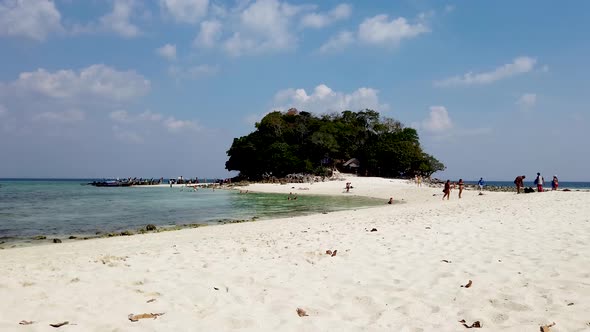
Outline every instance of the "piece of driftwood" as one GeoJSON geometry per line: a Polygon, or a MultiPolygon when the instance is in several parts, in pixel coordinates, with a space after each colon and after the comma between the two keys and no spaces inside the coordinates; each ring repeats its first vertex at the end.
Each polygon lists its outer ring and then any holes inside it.
{"type": "Polygon", "coordinates": [[[60,323],[48,324],[51,326],[55,328],[58,328],[62,326],[70,324],[69,323],[69,321],[65,321],[60,323]]]}
{"type": "Polygon", "coordinates": [[[128,319],[133,322],[137,322],[140,319],[146,319],[151,318],[155,319],[160,316],[165,314],[163,313],[146,313],[142,314],[136,314],[138,315],[130,314],[128,315],[128,319]]]}
{"type": "Polygon", "coordinates": [[[461,321],[459,321],[464,327],[469,329],[474,328],[481,328],[482,326],[483,325],[479,322],[481,321],[476,321],[470,325],[469,326],[463,318],[461,321]]]}
{"type": "Polygon", "coordinates": [[[468,288],[470,288],[472,285],[472,280],[469,280],[467,284],[465,285],[461,285],[461,287],[468,288]]]}
{"type": "Polygon", "coordinates": [[[300,308],[296,308],[298,309],[296,311],[299,317],[309,316],[306,312],[306,311],[300,308]]]}

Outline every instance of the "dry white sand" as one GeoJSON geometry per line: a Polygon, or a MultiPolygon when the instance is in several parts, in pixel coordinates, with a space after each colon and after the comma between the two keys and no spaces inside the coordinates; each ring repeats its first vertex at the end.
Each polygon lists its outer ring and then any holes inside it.
{"type": "Polygon", "coordinates": [[[469,324],[479,320],[483,327],[478,331],[538,331],[541,325],[556,322],[551,331],[588,331],[590,327],[590,250],[588,242],[590,231],[590,193],[552,192],[529,194],[464,192],[462,200],[454,190],[451,200],[442,202],[440,189],[415,187],[404,182],[373,178],[349,178],[354,188],[343,194],[345,181],[309,184],[268,185],[256,184],[243,189],[271,192],[306,194],[365,195],[383,198],[384,206],[368,209],[151,234],[0,250],[0,331],[55,331],[49,323],[70,322],[57,330],[87,331],[465,331],[458,321],[464,319],[469,324]],[[127,320],[130,313],[166,313],[157,319],[127,320]],[[393,206],[385,203],[392,195],[397,202],[393,206]],[[305,310],[308,316],[298,317],[297,308],[305,310]],[[32,325],[20,326],[20,320],[34,321],[32,325]],[[325,254],[326,250],[338,251],[334,257],[325,254]],[[472,287],[462,288],[471,279],[472,287]]]}

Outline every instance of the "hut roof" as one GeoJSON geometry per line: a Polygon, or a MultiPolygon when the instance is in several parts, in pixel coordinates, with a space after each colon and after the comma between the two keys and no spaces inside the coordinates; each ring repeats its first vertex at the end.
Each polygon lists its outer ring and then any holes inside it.
{"type": "Polygon", "coordinates": [[[342,165],[346,167],[356,168],[360,167],[360,163],[358,159],[355,158],[351,158],[342,165]]]}

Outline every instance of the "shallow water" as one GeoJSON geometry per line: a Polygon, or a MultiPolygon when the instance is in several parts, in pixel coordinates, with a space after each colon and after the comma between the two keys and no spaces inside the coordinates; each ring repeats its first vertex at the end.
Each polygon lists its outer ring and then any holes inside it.
{"type": "Polygon", "coordinates": [[[234,190],[201,189],[194,191],[188,188],[150,187],[131,187],[101,188],[85,185],[88,181],[74,180],[2,180],[0,184],[0,241],[18,241],[40,235],[60,237],[74,234],[80,236],[139,229],[148,224],[167,226],[190,224],[215,224],[228,221],[249,220],[253,218],[276,218],[374,206],[385,204],[382,200],[355,196],[336,197],[328,196],[299,196],[297,200],[287,200],[287,195],[255,193],[241,194],[234,190]]]}

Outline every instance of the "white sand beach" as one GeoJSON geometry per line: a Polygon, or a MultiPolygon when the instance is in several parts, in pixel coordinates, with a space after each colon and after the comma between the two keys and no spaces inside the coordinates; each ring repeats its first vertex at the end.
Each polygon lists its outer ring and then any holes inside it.
{"type": "Polygon", "coordinates": [[[590,331],[590,192],[552,192],[525,194],[465,191],[460,201],[454,189],[450,201],[442,201],[441,189],[416,186],[400,180],[350,177],[346,180],[307,184],[255,184],[241,189],[252,191],[304,194],[356,195],[383,198],[383,207],[149,234],[0,250],[0,331],[405,331],[462,331],[467,329],[459,321],[464,319],[469,326],[478,320],[483,327],[475,331],[539,331],[540,326],[555,322],[551,332],[590,331]],[[164,313],[156,319],[128,320],[128,314],[164,313]],[[346,181],[352,182],[351,193],[343,192],[346,181]],[[56,329],[48,325],[65,321],[70,323],[56,329]],[[297,308],[303,309],[308,316],[298,316],[297,308]],[[390,196],[396,201],[393,205],[385,204],[390,196]],[[337,251],[335,256],[327,255],[326,250],[337,251]],[[32,321],[31,325],[18,325],[23,321],[32,321]]]}

